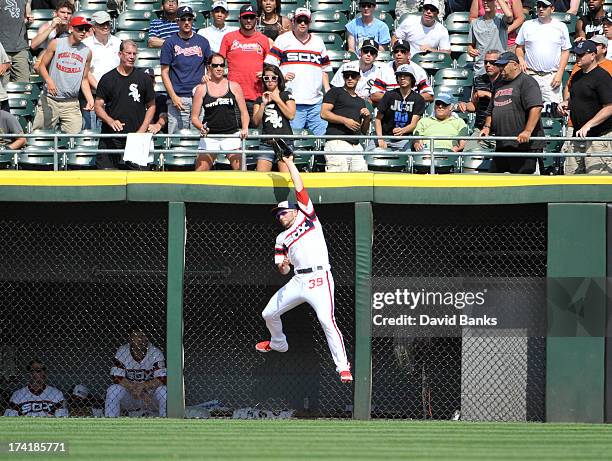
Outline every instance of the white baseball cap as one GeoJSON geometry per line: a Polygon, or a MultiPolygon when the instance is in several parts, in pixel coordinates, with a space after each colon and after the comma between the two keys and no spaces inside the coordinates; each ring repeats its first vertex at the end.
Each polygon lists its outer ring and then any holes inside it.
{"type": "Polygon", "coordinates": [[[75,385],[73,390],[71,394],[81,398],[87,398],[89,395],[89,390],[85,385],[81,384],[76,384],[78,385],[75,385]]]}
{"type": "Polygon", "coordinates": [[[398,66],[396,70],[395,69],[395,74],[410,74],[414,76],[414,71],[411,65],[409,64],[403,64],[399,66],[398,66]]]}
{"type": "Polygon", "coordinates": [[[96,11],[92,16],[92,22],[98,24],[103,24],[111,21],[111,16],[105,11],[96,11]]]}
{"type": "Polygon", "coordinates": [[[305,8],[297,8],[294,13],[293,18],[294,20],[301,16],[304,16],[307,17],[310,21],[311,17],[311,13],[309,9],[305,8]]]}
{"type": "Polygon", "coordinates": [[[423,5],[424,8],[427,4],[428,5],[435,7],[439,12],[440,10],[440,4],[438,0],[424,0],[423,5]]]}
{"type": "Polygon", "coordinates": [[[296,209],[298,208],[297,204],[287,201],[281,201],[271,211],[275,215],[278,211],[292,209],[296,209]]]}
{"type": "Polygon", "coordinates": [[[227,12],[229,11],[227,2],[223,0],[218,0],[214,2],[211,7],[211,10],[213,10],[217,8],[222,8],[227,12]]]}
{"type": "Polygon", "coordinates": [[[341,68],[341,73],[348,72],[353,72],[360,73],[358,62],[349,62],[344,64],[341,68]]]}

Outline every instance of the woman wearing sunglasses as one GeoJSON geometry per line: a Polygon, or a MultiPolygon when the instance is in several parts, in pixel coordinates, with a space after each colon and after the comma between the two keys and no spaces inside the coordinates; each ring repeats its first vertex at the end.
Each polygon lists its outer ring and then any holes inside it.
{"type": "MultiPolygon", "coordinates": [[[[283,75],[279,68],[273,65],[267,64],[264,68],[262,77],[264,88],[263,94],[255,102],[253,113],[253,122],[255,126],[263,125],[262,134],[273,135],[280,137],[293,134],[290,124],[296,113],[296,105],[292,94],[285,90],[285,83],[283,75]]],[[[275,158],[274,153],[259,153],[256,170],[266,172],[271,171],[275,158]]],[[[273,150],[269,140],[265,139],[260,144],[260,150],[273,150]]],[[[278,166],[280,172],[288,172],[287,167],[285,163],[279,161],[278,166]]],[[[293,148],[293,140],[285,140],[288,146],[293,148]]]]}
{"type": "MultiPolygon", "coordinates": [[[[205,83],[198,86],[194,95],[191,116],[192,125],[200,131],[202,137],[197,150],[204,151],[198,155],[195,167],[196,171],[207,171],[211,169],[216,158],[216,151],[232,151],[241,149],[241,142],[248,134],[249,117],[242,90],[237,83],[229,81],[225,76],[225,58],[217,53],[213,53],[208,61],[208,70],[209,80],[205,83]],[[224,135],[233,134],[234,137],[215,138],[214,135],[224,135]],[[201,121],[200,119],[201,111],[205,112],[201,121]]],[[[241,166],[241,153],[231,154],[226,154],[232,169],[239,170],[241,166]]]]}

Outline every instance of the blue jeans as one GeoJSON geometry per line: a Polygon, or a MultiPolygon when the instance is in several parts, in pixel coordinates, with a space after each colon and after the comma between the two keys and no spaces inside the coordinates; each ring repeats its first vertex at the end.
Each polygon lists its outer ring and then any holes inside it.
{"type": "Polygon", "coordinates": [[[296,113],[294,118],[290,123],[293,130],[305,128],[309,130],[315,135],[320,136],[325,134],[327,126],[327,122],[321,119],[320,115],[321,109],[321,103],[311,105],[301,104],[296,104],[296,113]]]}
{"type": "Polygon", "coordinates": [[[192,129],[191,120],[192,97],[179,96],[180,97],[185,108],[183,111],[179,111],[173,104],[171,99],[169,98],[167,102],[168,106],[168,133],[173,134],[179,130],[184,129],[192,129]]]}
{"type": "Polygon", "coordinates": [[[96,129],[101,130],[102,121],[99,119],[97,117],[94,110],[90,111],[82,110],[83,124],[83,129],[86,130],[96,129]]]}

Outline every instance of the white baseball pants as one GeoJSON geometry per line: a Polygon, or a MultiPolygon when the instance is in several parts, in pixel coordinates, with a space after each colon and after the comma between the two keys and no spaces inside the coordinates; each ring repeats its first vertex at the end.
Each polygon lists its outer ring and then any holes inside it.
{"type": "Polygon", "coordinates": [[[262,314],[271,335],[270,348],[280,352],[287,352],[288,344],[282,328],[281,315],[304,302],[309,304],[315,311],[325,334],[331,354],[338,372],[351,370],[348,362],[342,335],[336,324],[334,313],[334,282],[330,270],[322,270],[306,274],[297,274],[271,298],[262,314]]]}
{"type": "MultiPolygon", "coordinates": [[[[121,408],[131,411],[142,409],[145,405],[144,401],[140,399],[135,399],[126,388],[119,384],[113,384],[107,390],[105,402],[105,417],[119,417],[121,413],[121,408]]],[[[160,417],[166,417],[167,386],[161,385],[150,392],[154,398],[160,417]]]]}

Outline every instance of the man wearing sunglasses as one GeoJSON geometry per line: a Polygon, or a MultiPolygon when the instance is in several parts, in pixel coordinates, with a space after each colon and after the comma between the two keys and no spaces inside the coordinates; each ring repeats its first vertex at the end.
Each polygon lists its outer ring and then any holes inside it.
{"type": "Polygon", "coordinates": [[[265,61],[280,68],[286,80],[286,88],[291,91],[296,103],[296,113],[294,118],[291,122],[291,127],[295,130],[306,128],[318,136],[325,134],[327,124],[320,116],[323,91],[328,91],[330,87],[328,73],[332,70],[325,45],[321,38],[309,33],[309,26],[312,12],[305,8],[297,8],[294,13],[291,33],[280,34],[265,61]]]}
{"type": "Polygon", "coordinates": [[[389,28],[383,21],[375,17],[376,5],[376,0],[359,0],[359,9],[361,14],[351,21],[346,25],[347,37],[348,51],[358,52],[360,44],[365,38],[370,38],[375,40],[379,45],[379,52],[387,49],[391,39],[389,28]]]}
{"type": "Polygon", "coordinates": [[[295,276],[270,299],[262,314],[271,337],[269,341],[258,342],[255,347],[258,352],[265,353],[272,351],[284,352],[288,351],[288,343],[283,331],[281,317],[284,313],[303,303],[308,303],[315,311],[326,336],[329,348],[342,382],[349,383],[353,381],[342,335],[335,320],[334,281],[330,268],[327,246],[321,224],[292,157],[285,157],[284,161],[290,174],[295,191],[297,203],[282,201],[272,210],[278,222],[285,229],[276,237],[275,250],[275,263],[279,272],[284,275],[289,273],[293,264],[295,276]]]}
{"type": "MultiPolygon", "coordinates": [[[[414,91],[422,96],[425,102],[432,102],[434,93],[433,89],[428,81],[428,75],[422,67],[410,60],[410,45],[406,42],[402,40],[397,40],[393,46],[393,60],[387,64],[395,75],[399,66],[404,65],[409,65],[412,69],[415,82],[414,91]]],[[[396,82],[396,84],[390,86],[393,88],[397,88],[400,82],[396,82]]]]}
{"type": "Polygon", "coordinates": [[[538,17],[523,24],[516,38],[516,54],[519,59],[522,71],[532,76],[540,86],[543,102],[545,106],[544,111],[556,114],[556,106],[562,102],[562,80],[569,57],[571,45],[567,26],[562,22],[551,16],[554,10],[551,0],[537,0],[536,7],[538,17]]]}
{"type": "Polygon", "coordinates": [[[361,98],[369,101],[373,104],[377,104],[382,98],[387,89],[396,86],[396,81],[395,76],[389,67],[383,63],[375,61],[378,54],[379,44],[371,39],[367,39],[362,42],[359,60],[343,64],[336,73],[331,82],[331,86],[341,88],[345,86],[345,80],[344,75],[347,67],[359,69],[360,77],[355,90],[357,95],[361,98]]]}
{"type": "MultiPolygon", "coordinates": [[[[543,103],[539,86],[533,77],[523,72],[520,65],[519,58],[513,52],[504,52],[495,63],[501,70],[501,82],[495,89],[487,110],[487,117],[481,132],[482,136],[496,135],[502,137],[514,137],[514,140],[496,140],[495,152],[528,152],[539,153],[543,151],[544,142],[531,140],[532,136],[544,136],[542,125],[540,121],[543,103]]],[[[542,162],[540,157],[493,157],[489,172],[499,173],[534,174],[538,166],[542,171],[542,162]]]]}
{"type": "Polygon", "coordinates": [[[346,136],[366,135],[369,131],[371,115],[366,107],[365,102],[358,94],[356,90],[361,77],[358,64],[355,62],[345,64],[341,67],[344,86],[331,88],[324,96],[321,112],[321,117],[328,122],[327,135],[337,135],[339,139],[327,139],[324,148],[326,152],[326,171],[333,172],[367,171],[367,164],[362,154],[363,148],[358,139],[347,138],[346,136]],[[334,154],[333,151],[358,152],[354,155],[344,154],[334,154]]]}
{"type": "Polygon", "coordinates": [[[160,58],[162,80],[169,96],[168,105],[168,133],[172,134],[181,129],[188,129],[192,127],[191,122],[192,93],[194,88],[200,84],[204,75],[207,61],[212,52],[208,40],[193,31],[193,23],[196,15],[190,6],[182,6],[176,11],[179,19],[179,32],[166,39],[161,49],[160,58]]]}
{"type": "Polygon", "coordinates": [[[74,15],[70,21],[71,34],[67,37],[52,40],[41,59],[39,69],[39,73],[45,83],[38,105],[32,129],[54,129],[59,121],[62,133],[80,133],[82,126],[82,118],[79,101],[79,91],[82,91],[86,101],[84,110],[94,110],[94,101],[88,79],[92,56],[91,50],[83,42],[91,28],[91,24],[83,17],[74,15]]]}
{"type": "Polygon", "coordinates": [[[55,387],[46,384],[47,375],[45,365],[39,360],[32,360],[28,366],[28,371],[31,375],[27,386],[14,392],[10,398],[8,408],[4,411],[4,416],[56,417],[68,417],[68,412],[66,402],[63,393],[55,387]]]}
{"type": "Polygon", "coordinates": [[[252,117],[255,100],[262,95],[263,89],[261,78],[264,60],[270,51],[270,40],[260,32],[256,30],[257,17],[255,8],[251,4],[240,7],[240,26],[239,30],[225,34],[222,40],[219,53],[226,58],[228,70],[228,79],[239,84],[242,88],[250,119],[252,117]]]}
{"type": "Polygon", "coordinates": [[[412,15],[408,17],[398,26],[392,43],[397,39],[404,40],[410,43],[410,49],[412,56],[418,53],[437,52],[450,53],[450,42],[448,30],[438,21],[438,16],[440,12],[441,4],[440,0],[424,0],[422,18],[412,15]]]}

